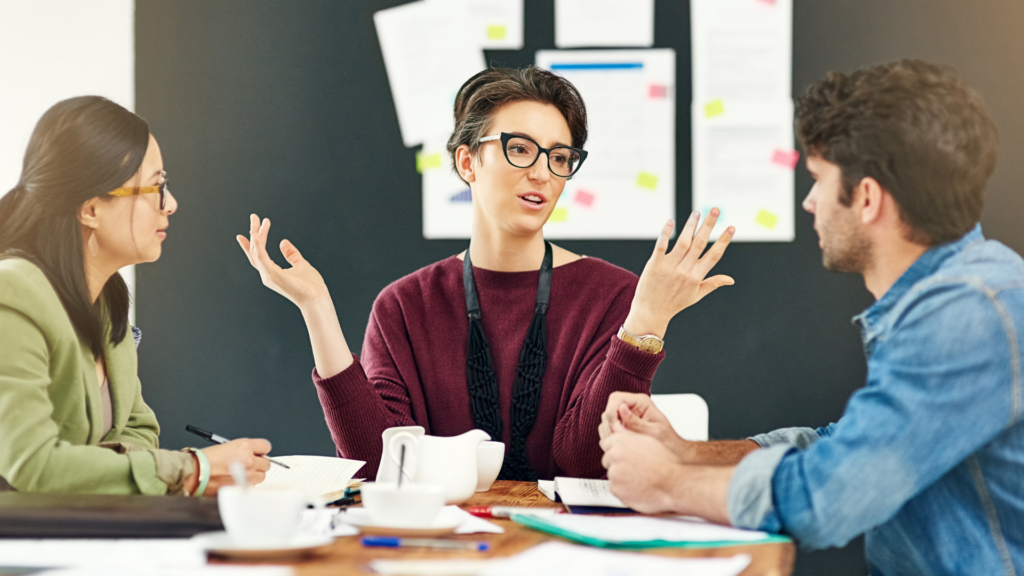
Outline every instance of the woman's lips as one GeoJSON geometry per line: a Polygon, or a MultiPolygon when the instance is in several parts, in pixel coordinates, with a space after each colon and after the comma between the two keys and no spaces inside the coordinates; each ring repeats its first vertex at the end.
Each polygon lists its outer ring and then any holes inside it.
{"type": "Polygon", "coordinates": [[[519,202],[524,206],[531,210],[538,211],[542,210],[546,205],[546,199],[542,195],[534,193],[526,194],[518,196],[519,202]]]}
{"type": "Polygon", "coordinates": [[[167,235],[166,231],[164,230],[160,230],[155,234],[161,239],[165,239],[167,235]]]}

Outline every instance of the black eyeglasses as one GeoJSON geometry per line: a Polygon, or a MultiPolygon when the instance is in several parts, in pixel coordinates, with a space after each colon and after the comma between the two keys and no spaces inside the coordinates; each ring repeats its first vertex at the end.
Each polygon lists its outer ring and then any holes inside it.
{"type": "Polygon", "coordinates": [[[166,204],[166,198],[169,193],[168,184],[168,180],[166,177],[166,172],[162,170],[161,175],[162,181],[158,184],[154,186],[134,188],[132,187],[122,187],[108,193],[110,195],[118,197],[122,197],[136,195],[136,189],[138,194],[159,193],[159,209],[164,211],[166,204]]]}
{"type": "Polygon", "coordinates": [[[535,164],[541,152],[546,153],[548,160],[548,167],[551,173],[562,178],[569,178],[577,172],[586,158],[588,153],[584,150],[562,145],[546,148],[542,147],[534,140],[526,136],[503,132],[498,135],[494,135],[480,138],[479,143],[501,140],[506,160],[513,166],[519,168],[530,168],[535,164]]]}

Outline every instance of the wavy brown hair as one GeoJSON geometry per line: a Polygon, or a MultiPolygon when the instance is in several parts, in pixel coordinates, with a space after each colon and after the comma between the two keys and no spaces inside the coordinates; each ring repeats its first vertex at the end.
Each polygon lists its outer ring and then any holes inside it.
{"type": "Polygon", "coordinates": [[[849,207],[854,189],[865,176],[873,178],[892,195],[909,230],[908,239],[928,246],[960,239],[980,220],[987,181],[995,169],[998,155],[998,132],[979,94],[966,85],[954,69],[909,59],[860,69],[851,73],[832,72],[808,87],[798,104],[796,123],[798,138],[807,154],[818,155],[841,168],[844,188],[840,201],[849,207]]]}

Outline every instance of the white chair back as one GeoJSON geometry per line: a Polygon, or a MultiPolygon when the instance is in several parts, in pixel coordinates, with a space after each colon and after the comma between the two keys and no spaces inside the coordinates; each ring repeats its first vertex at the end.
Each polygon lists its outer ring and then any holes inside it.
{"type": "Polygon", "coordinates": [[[703,398],[696,394],[685,393],[687,394],[652,394],[651,398],[656,407],[666,416],[676,433],[684,439],[694,441],[708,441],[709,409],[703,398]]]}

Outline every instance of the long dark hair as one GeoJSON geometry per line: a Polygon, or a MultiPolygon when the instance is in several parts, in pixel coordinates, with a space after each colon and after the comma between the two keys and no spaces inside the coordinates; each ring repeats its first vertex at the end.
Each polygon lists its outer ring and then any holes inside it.
{"type": "Polygon", "coordinates": [[[85,274],[82,233],[77,211],[91,198],[103,196],[121,186],[139,171],[148,146],[149,126],[143,119],[110,100],[96,96],[83,96],[60,101],[44,113],[33,131],[25,154],[21,176],[16,186],[0,199],[0,257],[18,256],[33,262],[45,273],[60,299],[76,331],[89,342],[94,358],[102,357],[105,341],[105,313],[111,324],[110,341],[119,344],[127,334],[130,293],[120,274],[114,274],[105,285],[95,305],[91,302],[85,274]]]}

